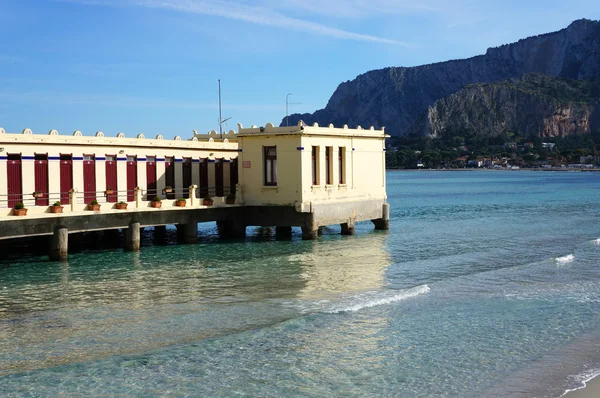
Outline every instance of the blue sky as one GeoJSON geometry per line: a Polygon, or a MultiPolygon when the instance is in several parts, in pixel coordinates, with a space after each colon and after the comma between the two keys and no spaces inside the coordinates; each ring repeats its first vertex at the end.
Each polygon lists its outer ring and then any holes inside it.
{"type": "Polygon", "coordinates": [[[63,135],[80,129],[87,136],[101,130],[111,137],[122,131],[129,137],[143,132],[148,138],[161,132],[166,138],[178,135],[189,139],[192,129],[204,132],[218,128],[218,78],[222,81],[223,117],[231,117],[225,128],[236,129],[236,123],[263,125],[269,121],[277,124],[285,114],[285,97],[290,92],[290,112],[312,112],[325,106],[337,85],[369,70],[392,66],[412,66],[483,54],[486,49],[533,35],[559,30],[578,18],[600,19],[600,7],[596,1],[566,1],[371,0],[0,0],[0,126],[8,132],[18,132],[27,127],[40,134],[56,128],[63,135]]]}

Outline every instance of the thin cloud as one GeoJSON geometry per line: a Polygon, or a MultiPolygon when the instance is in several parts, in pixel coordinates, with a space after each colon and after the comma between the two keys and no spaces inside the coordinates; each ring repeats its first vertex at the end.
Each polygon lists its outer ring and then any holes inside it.
{"type": "Polygon", "coordinates": [[[401,0],[330,0],[326,1],[318,0],[288,0],[284,1],[276,0],[261,0],[271,5],[274,8],[292,10],[302,12],[308,12],[312,14],[325,15],[332,17],[355,18],[361,18],[382,15],[388,15],[392,14],[399,15],[411,14],[427,12],[428,13],[434,12],[441,13],[443,8],[443,4],[439,4],[439,0],[418,1],[420,2],[401,0]]]}
{"type": "Polygon", "coordinates": [[[75,3],[94,5],[122,6],[127,5],[170,10],[187,13],[220,17],[265,26],[308,32],[313,34],[331,37],[339,39],[379,43],[411,47],[409,43],[391,39],[348,31],[301,19],[288,17],[267,7],[242,4],[224,0],[125,0],[117,2],[113,0],[100,1],[96,0],[66,0],[75,3]]]}

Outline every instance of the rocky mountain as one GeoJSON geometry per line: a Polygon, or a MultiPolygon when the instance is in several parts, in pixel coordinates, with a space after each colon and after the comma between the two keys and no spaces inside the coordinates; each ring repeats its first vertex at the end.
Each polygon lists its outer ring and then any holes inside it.
{"type": "Polygon", "coordinates": [[[470,85],[449,96],[437,101],[424,113],[419,117],[410,130],[412,134],[436,137],[455,132],[466,132],[494,137],[508,131],[515,132],[524,137],[549,137],[588,133],[600,128],[600,80],[580,80],[553,78],[540,74],[527,74],[519,79],[512,79],[502,82],[470,85]]]}
{"type": "MultiPolygon", "coordinates": [[[[309,124],[316,122],[322,125],[330,123],[337,125],[386,127],[386,132],[392,135],[405,135],[417,118],[438,100],[456,92],[469,84],[497,82],[513,78],[519,78],[526,73],[541,73],[549,76],[576,79],[600,78],[600,22],[582,19],[574,22],[562,30],[521,40],[515,43],[488,49],[486,54],[462,60],[456,60],[415,67],[393,67],[367,72],[350,81],[340,84],[330,99],[326,107],[311,114],[294,114],[289,116],[289,124],[296,124],[300,119],[309,124]]],[[[286,122],[284,117],[282,125],[286,122]]]]}

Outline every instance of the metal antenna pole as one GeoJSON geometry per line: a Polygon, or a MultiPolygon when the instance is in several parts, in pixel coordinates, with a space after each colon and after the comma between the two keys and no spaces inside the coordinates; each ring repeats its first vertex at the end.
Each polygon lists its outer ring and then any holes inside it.
{"type": "Polygon", "coordinates": [[[286,96],[286,126],[289,126],[289,112],[288,110],[289,104],[288,100],[290,95],[292,95],[292,93],[288,93],[286,96]]]}
{"type": "Polygon", "coordinates": [[[222,140],[222,120],[221,101],[221,90],[220,79],[218,79],[218,83],[219,101],[219,125],[220,137],[222,140]]]}

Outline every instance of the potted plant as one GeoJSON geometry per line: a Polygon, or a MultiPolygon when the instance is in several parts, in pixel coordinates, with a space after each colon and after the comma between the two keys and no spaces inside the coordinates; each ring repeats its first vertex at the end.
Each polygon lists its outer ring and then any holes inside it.
{"type": "Polygon", "coordinates": [[[235,204],[235,200],[236,198],[235,194],[231,193],[230,194],[226,196],[225,201],[226,199],[226,204],[235,204]]]}
{"type": "Polygon", "coordinates": [[[60,201],[56,201],[51,207],[50,205],[50,212],[53,213],[63,213],[63,207],[60,201]]]}
{"type": "Polygon", "coordinates": [[[161,208],[162,204],[162,200],[161,197],[157,196],[156,196],[152,199],[151,203],[151,207],[156,208],[161,208]]]}
{"type": "Polygon", "coordinates": [[[115,208],[119,210],[126,210],[128,204],[125,202],[121,201],[115,204],[115,208]]]}
{"type": "Polygon", "coordinates": [[[88,204],[88,210],[95,211],[99,211],[100,209],[100,205],[97,200],[94,200],[89,203],[91,204],[88,204]]]}
{"type": "Polygon", "coordinates": [[[176,198],[175,205],[178,207],[185,207],[186,205],[186,199],[184,198],[178,198],[177,200],[176,198]]]}
{"type": "Polygon", "coordinates": [[[114,189],[113,191],[112,187],[108,186],[104,193],[105,195],[106,196],[114,194],[114,189]]]}
{"type": "Polygon", "coordinates": [[[213,204],[213,200],[211,196],[208,194],[204,196],[203,201],[203,205],[207,206],[211,206],[213,204]]]}
{"type": "Polygon", "coordinates": [[[40,191],[34,191],[32,194],[33,197],[36,198],[41,198],[43,197],[43,193],[40,191]]]}
{"type": "Polygon", "coordinates": [[[172,191],[172,187],[170,186],[165,186],[163,189],[163,193],[171,193],[172,191]]]}
{"type": "Polygon", "coordinates": [[[13,209],[13,214],[16,216],[24,216],[27,214],[27,210],[29,210],[23,206],[25,205],[21,202],[17,203],[16,203],[13,209]]]}

